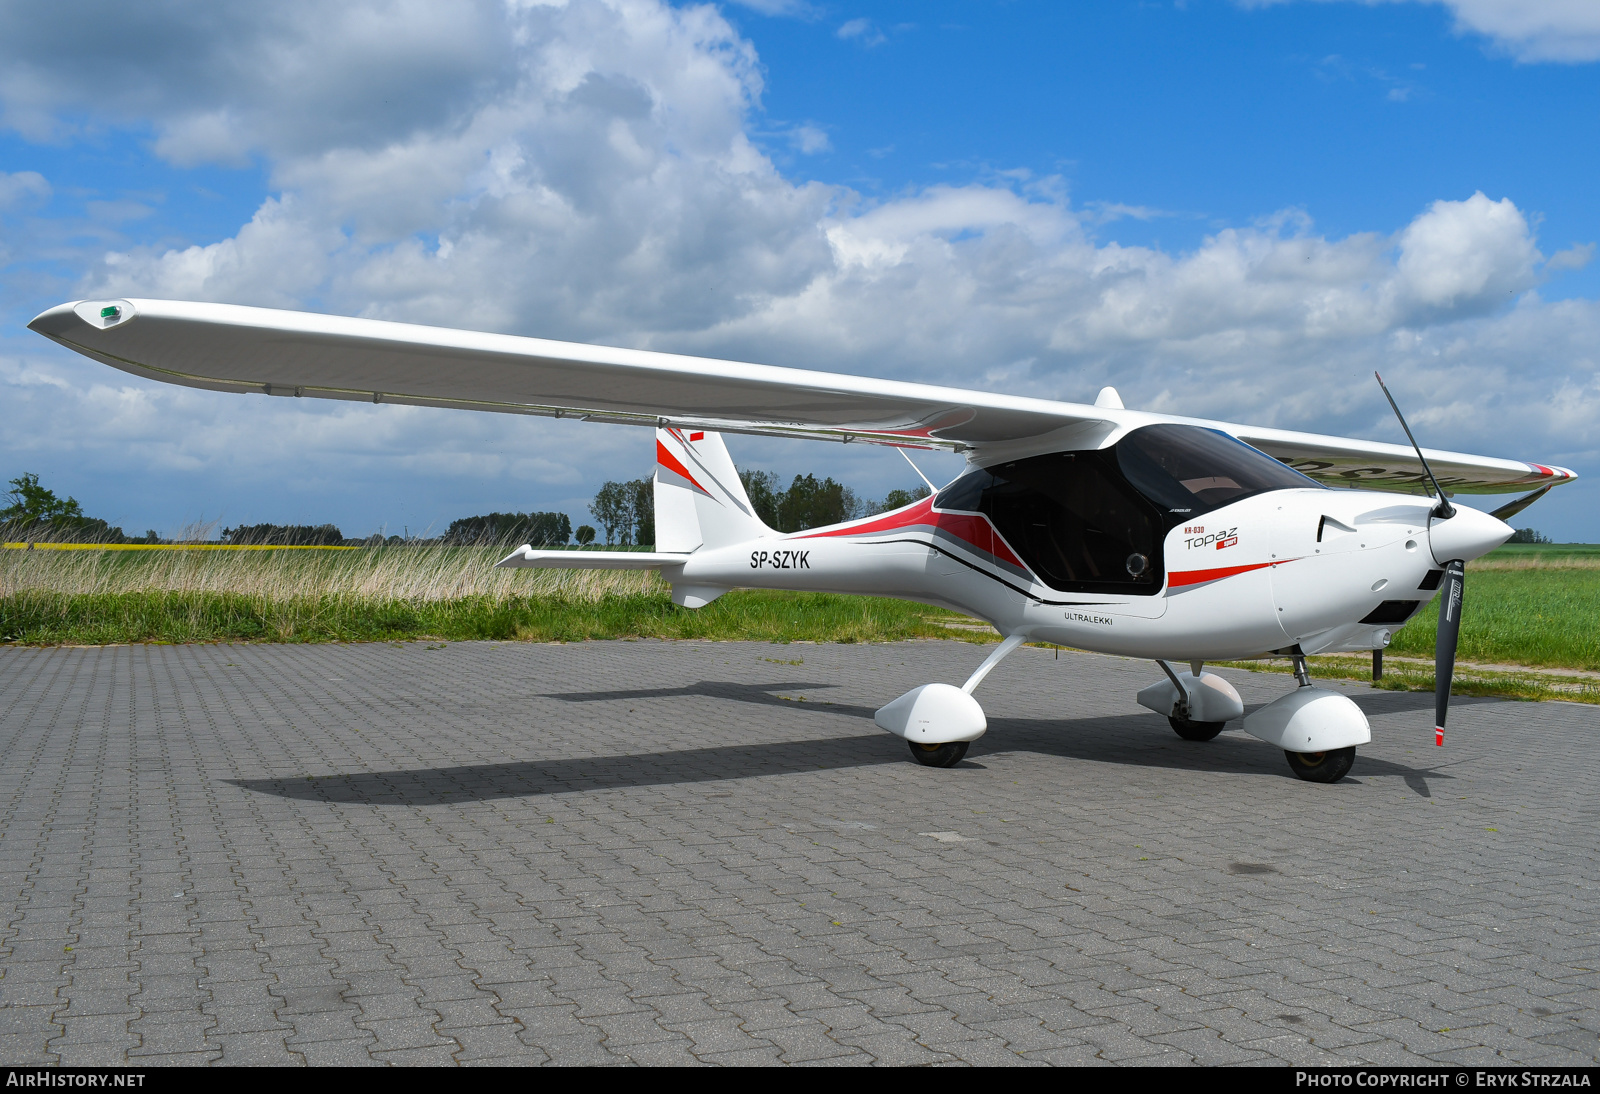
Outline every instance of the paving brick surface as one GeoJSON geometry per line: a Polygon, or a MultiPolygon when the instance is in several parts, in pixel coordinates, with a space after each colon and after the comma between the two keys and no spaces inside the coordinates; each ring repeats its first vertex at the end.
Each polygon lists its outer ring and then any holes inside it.
{"type": "MultiPolygon", "coordinates": [[[[955,770],[923,769],[870,721],[873,709],[919,682],[963,680],[986,650],[955,641],[861,646],[603,642],[570,645],[426,644],[0,650],[0,1063],[1064,1063],[1594,1063],[1600,1055],[1599,707],[1458,700],[1445,749],[1432,747],[1430,697],[1341,685],[1370,716],[1375,732],[1346,781],[1328,787],[1295,780],[1281,753],[1231,727],[1211,743],[1184,742],[1132,698],[1158,671],[1139,661],[1021,649],[979,689],[991,728],[955,770]]],[[[1289,690],[1288,677],[1225,671],[1252,706],[1289,690]]]]}

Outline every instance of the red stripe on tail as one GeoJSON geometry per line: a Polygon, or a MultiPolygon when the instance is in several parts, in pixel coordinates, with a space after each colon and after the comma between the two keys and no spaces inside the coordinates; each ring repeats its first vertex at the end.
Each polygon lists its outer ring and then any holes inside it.
{"type": "Polygon", "coordinates": [[[657,458],[658,464],[679,475],[709,496],[709,492],[692,476],[688,470],[666,447],[658,438],[657,445],[657,458]]]}

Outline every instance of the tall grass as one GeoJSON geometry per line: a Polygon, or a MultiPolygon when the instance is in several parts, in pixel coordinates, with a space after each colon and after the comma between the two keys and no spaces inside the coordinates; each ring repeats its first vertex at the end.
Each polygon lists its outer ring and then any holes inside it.
{"type": "MultiPolygon", "coordinates": [[[[931,636],[993,640],[992,632],[951,630],[940,623],[960,620],[956,614],[895,600],[793,593],[735,592],[696,612],[672,606],[665,583],[652,571],[500,570],[492,565],[508,552],[504,544],[470,547],[398,546],[335,552],[200,552],[0,551],[0,641],[84,644],[234,640],[279,641],[374,640],[408,638],[569,640],[625,636],[828,641],[872,641],[931,636]]],[[[1470,565],[1459,656],[1461,660],[1600,671],[1600,562],[1547,550],[1498,553],[1470,565]]],[[[1395,654],[1431,658],[1437,625],[1436,602],[1398,632],[1390,649],[1395,654]]]]}
{"type": "Polygon", "coordinates": [[[503,544],[466,547],[403,545],[344,551],[155,551],[145,552],[0,550],[0,598],[38,591],[78,597],[133,593],[227,594],[272,601],[337,597],[368,601],[437,601],[473,597],[540,596],[589,601],[610,595],[636,595],[664,588],[652,571],[536,570],[495,569],[494,564],[510,552],[503,544]]]}
{"type": "Polygon", "coordinates": [[[0,551],[0,641],[45,644],[103,644],[148,641],[351,641],[423,638],[557,640],[628,637],[867,641],[950,635],[934,618],[957,618],[955,614],[895,600],[796,593],[735,592],[696,612],[672,605],[667,585],[652,571],[494,569],[508,549],[493,545],[478,547],[400,546],[337,552],[88,552],[0,551]]]}

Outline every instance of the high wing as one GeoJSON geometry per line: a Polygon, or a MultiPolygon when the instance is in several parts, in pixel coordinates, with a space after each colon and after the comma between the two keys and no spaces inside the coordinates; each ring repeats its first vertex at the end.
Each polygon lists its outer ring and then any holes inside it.
{"type": "MultiPolygon", "coordinates": [[[[686,356],[364,319],[196,302],[119,299],[65,303],[36,316],[29,328],[95,360],[146,378],[212,390],[494,411],[653,426],[668,425],[762,434],[997,454],[1110,444],[1131,428],[1159,422],[1179,422],[1223,430],[1327,483],[1421,493],[1424,474],[1413,450],[1403,446],[922,384],[686,356]]],[[[1427,450],[1434,471],[1450,492],[1501,493],[1554,485],[1577,477],[1562,467],[1427,450]]]]}

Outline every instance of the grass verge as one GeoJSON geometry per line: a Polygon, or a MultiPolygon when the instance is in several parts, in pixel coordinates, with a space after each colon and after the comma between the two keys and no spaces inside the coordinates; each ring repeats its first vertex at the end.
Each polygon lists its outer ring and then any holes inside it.
{"type": "MultiPolygon", "coordinates": [[[[0,552],[0,643],[97,645],[139,642],[478,640],[566,641],[635,638],[841,642],[880,642],[932,637],[986,643],[998,638],[991,629],[955,613],[893,599],[738,590],[697,611],[676,608],[655,573],[635,571],[498,570],[492,564],[508,550],[502,546],[450,548],[405,546],[337,552],[0,552]]],[[[1457,694],[1600,702],[1600,682],[1544,671],[1552,668],[1600,671],[1600,547],[1559,545],[1524,548],[1508,546],[1469,566],[1460,658],[1497,667],[1457,666],[1457,694]]],[[[1396,633],[1382,688],[1432,691],[1436,603],[1396,633]]],[[[1369,681],[1371,663],[1363,656],[1314,657],[1314,675],[1369,681]]],[[[1240,662],[1238,667],[1287,672],[1287,662],[1240,662]]]]}
{"type": "Polygon", "coordinates": [[[665,592],[624,593],[581,599],[555,596],[495,597],[480,594],[445,600],[372,600],[333,596],[274,599],[237,593],[164,591],[80,594],[27,591],[0,599],[0,640],[33,645],[96,645],[150,642],[266,641],[271,642],[382,641],[415,639],[559,641],[634,638],[840,642],[882,642],[929,637],[992,641],[992,633],[952,632],[934,620],[963,618],[934,608],[896,600],[823,594],[746,591],[729,593],[698,612],[675,607],[665,592]]]}

